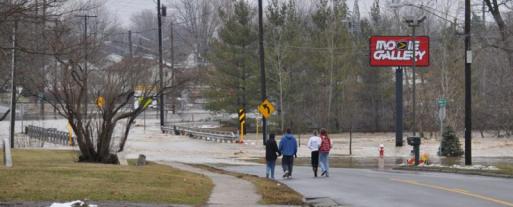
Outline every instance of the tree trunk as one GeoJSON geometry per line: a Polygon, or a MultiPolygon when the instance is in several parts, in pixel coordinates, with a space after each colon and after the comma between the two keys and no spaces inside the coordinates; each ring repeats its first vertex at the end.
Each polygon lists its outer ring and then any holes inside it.
{"type": "Polygon", "coordinates": [[[328,96],[328,108],[325,121],[325,125],[328,129],[330,128],[330,124],[332,109],[332,102],[333,86],[334,66],[334,51],[333,46],[334,48],[334,41],[332,37],[330,47],[330,62],[329,77],[328,96]]]}
{"type": "Polygon", "coordinates": [[[283,79],[281,71],[278,72],[279,80],[280,99],[280,119],[281,131],[284,131],[284,110],[285,112],[284,108],[283,95],[283,79]]]}

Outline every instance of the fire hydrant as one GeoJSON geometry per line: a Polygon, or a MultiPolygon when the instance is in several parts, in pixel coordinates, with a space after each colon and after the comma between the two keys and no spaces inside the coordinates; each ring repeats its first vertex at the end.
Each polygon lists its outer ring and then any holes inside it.
{"type": "Polygon", "coordinates": [[[379,157],[382,158],[384,157],[384,145],[382,144],[380,144],[379,149],[379,157]]]}
{"type": "Polygon", "coordinates": [[[383,170],[385,165],[384,158],[384,146],[385,145],[381,144],[379,146],[379,152],[378,167],[381,170],[383,170]]]}

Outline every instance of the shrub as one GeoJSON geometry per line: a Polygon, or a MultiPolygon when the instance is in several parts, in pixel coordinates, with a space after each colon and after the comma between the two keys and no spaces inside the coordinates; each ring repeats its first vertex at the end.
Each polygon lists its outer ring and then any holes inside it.
{"type": "Polygon", "coordinates": [[[441,152],[440,156],[455,157],[460,156],[464,154],[464,152],[461,148],[461,146],[459,140],[451,126],[447,126],[444,131],[442,140],[441,144],[441,148],[440,152],[441,152]]]}

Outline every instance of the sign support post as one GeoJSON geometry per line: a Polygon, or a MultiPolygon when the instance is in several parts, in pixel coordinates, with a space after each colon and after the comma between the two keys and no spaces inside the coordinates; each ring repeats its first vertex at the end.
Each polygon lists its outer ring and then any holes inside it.
{"type": "Polygon", "coordinates": [[[239,132],[240,136],[239,143],[241,143],[241,145],[244,141],[244,130],[245,120],[246,116],[244,108],[240,108],[239,111],[239,125],[240,123],[239,132]]]}
{"type": "Polygon", "coordinates": [[[443,138],[443,133],[444,121],[446,117],[446,110],[447,100],[443,98],[440,98],[438,101],[439,110],[438,112],[438,116],[440,123],[440,143],[439,154],[441,154],[441,150],[443,138]]]}
{"type": "Polygon", "coordinates": [[[403,72],[401,67],[397,67],[395,72],[396,78],[396,87],[395,85],[396,93],[395,91],[396,97],[396,147],[400,147],[403,146],[403,72]]]}

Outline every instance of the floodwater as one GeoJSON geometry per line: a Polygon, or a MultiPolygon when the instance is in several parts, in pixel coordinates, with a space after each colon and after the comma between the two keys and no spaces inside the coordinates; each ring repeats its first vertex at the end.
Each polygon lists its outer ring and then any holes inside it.
{"type": "MultiPolygon", "coordinates": [[[[330,157],[330,167],[339,168],[366,168],[371,169],[378,168],[378,157],[364,157],[342,156],[335,155],[330,157]]],[[[509,165],[513,165],[513,157],[472,157],[472,164],[474,165],[493,166],[506,164],[509,165]]],[[[430,159],[431,163],[444,165],[445,166],[460,165],[464,165],[465,161],[463,156],[461,157],[431,157],[430,159]]],[[[401,164],[406,163],[406,160],[410,157],[385,157],[385,168],[391,168],[401,164]]],[[[310,166],[310,159],[305,157],[299,157],[294,160],[294,165],[303,166],[310,166]]],[[[261,163],[265,162],[263,158],[254,158],[256,159],[246,160],[261,163]]],[[[278,159],[277,164],[281,163],[280,159],[278,159]]]]}

